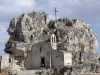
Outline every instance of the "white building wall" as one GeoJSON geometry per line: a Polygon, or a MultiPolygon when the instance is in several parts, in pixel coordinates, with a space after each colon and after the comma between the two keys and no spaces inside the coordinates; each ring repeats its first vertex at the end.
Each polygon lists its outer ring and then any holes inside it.
{"type": "Polygon", "coordinates": [[[9,67],[10,63],[9,62],[9,54],[3,54],[1,57],[1,71],[8,67],[9,67]]]}
{"type": "Polygon", "coordinates": [[[72,64],[72,55],[69,51],[68,53],[64,53],[64,66],[68,66],[67,65],[71,66],[72,64]]]}

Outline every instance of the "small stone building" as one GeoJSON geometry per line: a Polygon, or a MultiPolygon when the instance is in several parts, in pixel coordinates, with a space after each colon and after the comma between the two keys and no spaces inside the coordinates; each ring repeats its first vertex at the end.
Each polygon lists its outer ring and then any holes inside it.
{"type": "Polygon", "coordinates": [[[33,44],[32,49],[28,54],[25,61],[25,68],[28,69],[36,68],[47,67],[48,68],[57,66],[55,67],[61,67],[69,65],[72,65],[72,59],[71,61],[72,57],[71,53],[66,52],[61,50],[53,50],[50,44],[51,43],[38,43],[34,45],[33,44]]]}
{"type": "Polygon", "coordinates": [[[9,67],[9,66],[11,63],[11,59],[9,54],[2,54],[4,55],[0,56],[0,72],[4,70],[5,68],[9,67]]]}

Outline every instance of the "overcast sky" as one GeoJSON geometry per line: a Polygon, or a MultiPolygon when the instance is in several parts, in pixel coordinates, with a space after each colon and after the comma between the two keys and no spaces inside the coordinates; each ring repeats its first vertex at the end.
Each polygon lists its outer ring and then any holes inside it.
{"type": "MultiPolygon", "coordinates": [[[[57,14],[58,17],[65,18],[65,17],[68,18],[75,18],[83,20],[87,23],[91,25],[93,32],[97,35],[99,42],[99,46],[100,44],[100,32],[99,34],[100,30],[100,0],[0,0],[0,31],[1,29],[0,34],[0,55],[5,53],[4,52],[5,44],[9,38],[9,36],[7,32],[7,30],[9,26],[9,24],[12,18],[17,17],[23,13],[28,12],[33,12],[31,11],[36,10],[40,12],[45,12],[49,14],[50,14],[52,19],[54,18],[54,13],[53,11],[55,7],[56,7],[59,12],[57,14]]],[[[100,47],[98,51],[100,52],[100,47]]]]}

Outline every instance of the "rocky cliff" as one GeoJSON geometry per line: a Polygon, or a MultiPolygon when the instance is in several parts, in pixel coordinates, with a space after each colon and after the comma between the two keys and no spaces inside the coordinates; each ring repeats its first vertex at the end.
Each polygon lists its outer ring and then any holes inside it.
{"type": "Polygon", "coordinates": [[[79,72],[83,73],[88,72],[100,72],[98,64],[99,66],[97,55],[98,45],[98,41],[97,36],[93,33],[91,28],[90,25],[86,24],[83,20],[74,19],[66,18],[59,18],[59,19],[55,21],[56,20],[51,20],[49,15],[44,12],[41,13],[36,11],[34,11],[30,13],[25,13],[21,15],[17,18],[13,18],[10,23],[9,26],[8,30],[7,30],[10,36],[9,40],[8,41],[5,46],[5,52],[11,54],[14,52],[19,56],[27,56],[27,51],[31,50],[31,46],[39,42],[50,42],[50,38],[51,34],[55,34],[57,38],[57,49],[59,50],[63,50],[68,52],[72,52],[73,56],[72,61],[73,59],[73,72],[71,73],[76,73],[76,71],[79,72]],[[20,51],[20,54],[17,54],[18,51],[20,51]],[[81,70],[81,71],[78,70],[82,69],[81,70]]]}

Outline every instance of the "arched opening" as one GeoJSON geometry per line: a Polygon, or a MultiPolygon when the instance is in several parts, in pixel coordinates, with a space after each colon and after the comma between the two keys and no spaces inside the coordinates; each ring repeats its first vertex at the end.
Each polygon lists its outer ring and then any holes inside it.
{"type": "Polygon", "coordinates": [[[53,35],[52,37],[52,44],[53,42],[53,35]]]}
{"type": "Polygon", "coordinates": [[[56,44],[56,37],[53,33],[53,35],[51,35],[51,44],[52,48],[56,50],[57,49],[56,44]]]}
{"type": "Polygon", "coordinates": [[[55,36],[54,38],[54,44],[55,42],[55,36]]]}

